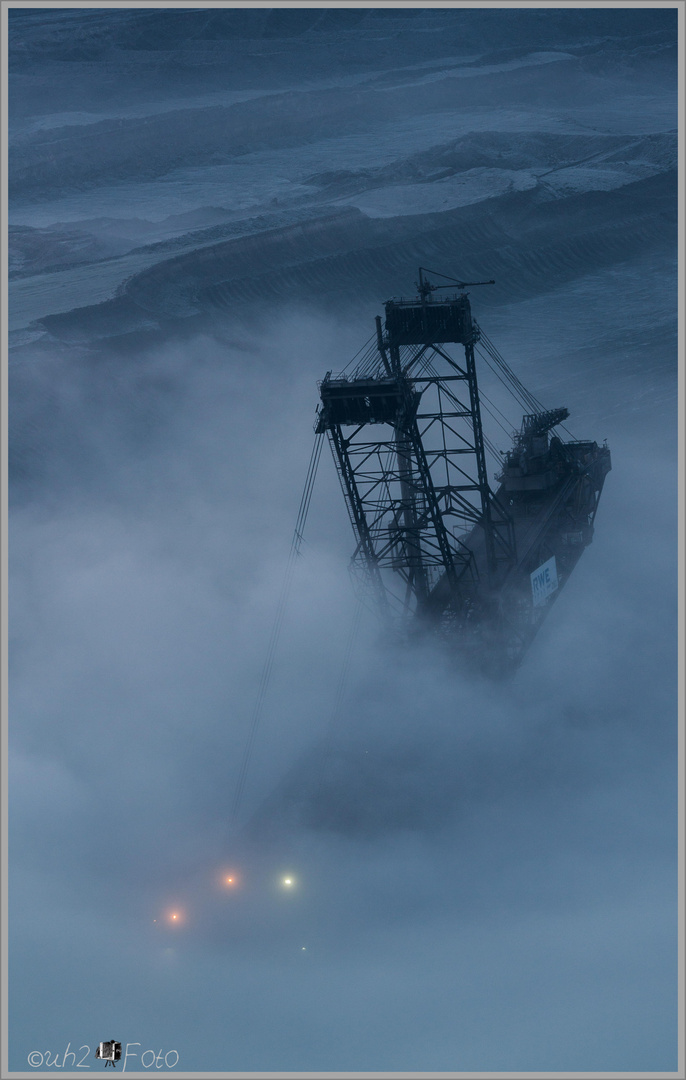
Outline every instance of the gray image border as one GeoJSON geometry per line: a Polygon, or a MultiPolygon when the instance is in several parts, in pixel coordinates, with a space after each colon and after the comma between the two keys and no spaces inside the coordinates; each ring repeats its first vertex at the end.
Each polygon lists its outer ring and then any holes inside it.
{"type": "MultiPolygon", "coordinates": [[[[661,8],[678,10],[679,62],[679,225],[678,229],[679,259],[678,284],[679,308],[678,352],[679,356],[679,528],[678,551],[679,575],[679,730],[678,753],[679,783],[679,924],[678,967],[680,1028],[679,1033],[678,1068],[676,1072],[532,1072],[185,1072],[182,1061],[173,1069],[155,1071],[155,1075],[175,1075],[194,1080],[244,1077],[253,1080],[295,1080],[312,1077],[340,1080],[350,1077],[380,1080],[412,1080],[477,1077],[481,1080],[523,1080],[544,1076],[554,1080],[580,1080],[591,1077],[601,1080],[644,1080],[649,1077],[686,1080],[685,1035],[686,922],[685,893],[686,794],[685,789],[686,766],[684,730],[686,666],[684,661],[686,602],[685,468],[686,450],[686,341],[684,323],[686,276],[684,271],[686,248],[686,162],[684,119],[686,100],[686,0],[487,0],[260,0],[184,0],[16,0],[0,0],[1,135],[0,208],[0,327],[0,514],[0,708],[2,764],[1,781],[2,910],[1,939],[2,949],[0,1035],[0,1080],[20,1080],[57,1075],[74,1080],[84,1076],[83,1071],[66,1072],[58,1068],[9,1072],[8,1057],[9,1026],[8,921],[8,579],[8,265],[8,10],[19,8],[77,8],[99,10],[110,8],[156,8],[170,10],[196,8],[384,8],[388,9],[429,8],[444,9],[467,8],[661,8]]],[[[151,1070],[125,1073],[134,1080],[143,1080],[151,1075],[151,1070]]]]}

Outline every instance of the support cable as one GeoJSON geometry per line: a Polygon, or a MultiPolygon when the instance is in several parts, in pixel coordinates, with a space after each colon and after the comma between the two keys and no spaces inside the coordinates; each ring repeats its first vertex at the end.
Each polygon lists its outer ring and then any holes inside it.
{"type": "Polygon", "coordinates": [[[250,727],[239,772],[231,819],[233,824],[236,819],[243,795],[256,735],[262,715],[264,704],[272,673],[275,657],[295,566],[300,554],[304,531],[323,445],[323,434],[316,434],[299,509],[284,579],[279,599],[275,618],[269,640],[266,657],[258,685],[257,694],[251,717],[250,727]]]}
{"type": "Polygon", "coordinates": [[[504,370],[495,358],[490,350],[486,349],[487,356],[482,349],[478,349],[480,357],[506,387],[510,393],[528,413],[544,412],[543,406],[523,386],[513,375],[511,379],[508,370],[504,370]]]}
{"type": "Polygon", "coordinates": [[[340,374],[345,374],[355,363],[362,354],[364,354],[358,365],[359,366],[373,354],[376,352],[376,346],[370,348],[373,342],[376,343],[376,331],[361,347],[358,351],[351,359],[342,370],[340,374]]]}
{"type": "Polygon", "coordinates": [[[519,392],[535,411],[544,411],[542,404],[536,398],[521,382],[507,363],[493,343],[484,332],[480,330],[480,339],[484,344],[486,349],[502,371],[506,378],[519,392]]]}
{"type": "Polygon", "coordinates": [[[329,761],[334,732],[337,727],[341,716],[342,708],[346,695],[348,676],[351,664],[352,655],[359,630],[363,608],[362,598],[358,595],[346,645],[342,667],[335,694],[334,701],[325,732],[323,746],[323,757],[317,789],[317,801],[321,794],[329,761]]]}
{"type": "MultiPolygon", "coordinates": [[[[494,345],[479,326],[479,339],[483,344],[486,351],[500,370],[500,376],[479,349],[480,354],[487,364],[501,380],[510,384],[511,392],[522,405],[534,413],[547,411],[534,395],[530,393],[517,377],[494,345]]],[[[558,425],[574,440],[574,434],[563,424],[558,425]]]]}

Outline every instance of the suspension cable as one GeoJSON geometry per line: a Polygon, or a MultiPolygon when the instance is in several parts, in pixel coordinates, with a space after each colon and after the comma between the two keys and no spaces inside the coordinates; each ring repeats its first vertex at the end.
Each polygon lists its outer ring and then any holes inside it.
{"type": "Polygon", "coordinates": [[[231,819],[232,823],[235,822],[243,795],[256,735],[262,715],[265,700],[271,677],[283,619],[289,596],[295,565],[300,554],[304,531],[323,445],[323,434],[316,434],[298,514],[275,618],[268,644],[266,657],[260,678],[255,702],[252,713],[248,735],[239,772],[231,819]]]}
{"type": "Polygon", "coordinates": [[[370,347],[372,343],[377,341],[376,330],[346,365],[342,370],[340,374],[345,374],[354,365],[358,358],[362,356],[358,364],[358,368],[360,367],[374,355],[377,354],[376,344],[373,348],[370,347]]]}
{"type": "Polygon", "coordinates": [[[317,800],[321,794],[329,759],[334,733],[340,719],[343,704],[345,700],[348,676],[351,664],[352,655],[359,630],[363,608],[362,597],[358,595],[352,622],[347,639],[342,667],[335,694],[333,706],[329,717],[324,737],[322,762],[317,789],[317,800]]]}
{"type": "MultiPolygon", "coordinates": [[[[478,351],[482,358],[504,384],[506,380],[510,385],[512,395],[518,399],[522,405],[532,412],[542,412],[546,410],[538,399],[528,391],[517,377],[494,345],[479,326],[480,339],[489,355],[499,368],[501,375],[495,370],[481,350],[478,351]]],[[[563,424],[558,425],[573,439],[575,438],[572,432],[563,424]]]]}
{"type": "Polygon", "coordinates": [[[509,384],[510,393],[515,397],[524,408],[533,413],[544,411],[542,404],[527,390],[500,356],[494,348],[490,348],[488,343],[484,342],[484,349],[488,355],[484,355],[483,349],[478,349],[479,354],[488,366],[505,385],[509,384]],[[489,361],[489,356],[493,362],[489,361]]]}

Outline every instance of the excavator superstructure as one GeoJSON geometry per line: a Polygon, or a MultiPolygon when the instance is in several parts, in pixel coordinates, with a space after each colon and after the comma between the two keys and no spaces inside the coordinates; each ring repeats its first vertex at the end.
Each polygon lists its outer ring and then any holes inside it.
{"type": "Polygon", "coordinates": [[[467,286],[491,283],[450,280],[448,285],[436,285],[424,275],[443,276],[420,267],[417,297],[388,299],[383,321],[377,315],[375,336],[349,373],[327,374],[321,383],[316,431],[328,436],[356,540],[352,564],[375,598],[382,615],[411,633],[434,633],[448,640],[466,665],[494,677],[509,675],[517,668],[550,607],[591,539],[601,491],[611,464],[609,448],[592,441],[563,440],[558,430],[568,416],[567,408],[545,409],[524,387],[473,319],[467,286]],[[508,452],[499,455],[496,490],[488,482],[486,451],[498,453],[483,430],[475,354],[478,345],[489,365],[528,410],[508,452]],[[453,289],[453,295],[434,297],[438,289],[453,289]]]}

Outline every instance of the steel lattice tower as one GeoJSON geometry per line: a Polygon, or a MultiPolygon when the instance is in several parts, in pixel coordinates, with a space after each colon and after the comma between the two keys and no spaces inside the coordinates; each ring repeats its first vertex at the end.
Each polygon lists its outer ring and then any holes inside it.
{"type": "Polygon", "coordinates": [[[609,448],[590,441],[564,441],[552,431],[569,416],[566,408],[547,410],[526,390],[473,320],[466,285],[455,280],[451,286],[429,284],[420,268],[417,297],[385,302],[385,323],[377,316],[375,342],[350,374],[326,375],[321,383],[316,432],[328,435],[356,540],[352,564],[371,587],[384,616],[397,616],[409,626],[431,628],[456,642],[471,666],[499,676],[515,669],[591,537],[604,478],[611,468],[609,448]],[[502,462],[495,493],[488,484],[474,348],[479,341],[529,411],[502,462]],[[434,299],[435,290],[458,286],[452,296],[434,299]]]}
{"type": "Polygon", "coordinates": [[[357,542],[353,564],[371,584],[382,610],[416,614],[421,619],[461,621],[472,617],[477,595],[486,587],[495,588],[516,558],[512,523],[488,485],[474,350],[480,332],[472,319],[468,296],[464,292],[436,301],[431,294],[437,287],[426,282],[420,269],[419,296],[414,299],[392,299],[385,303],[385,327],[377,316],[376,358],[363,360],[349,377],[327,375],[320,385],[321,402],[316,430],[328,434],[357,542]],[[467,547],[462,539],[478,525],[485,558],[475,558],[474,545],[467,547]],[[463,356],[455,357],[446,350],[448,344],[462,345],[463,356]],[[400,594],[390,581],[394,576],[403,582],[400,594]]]}

